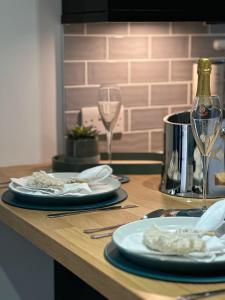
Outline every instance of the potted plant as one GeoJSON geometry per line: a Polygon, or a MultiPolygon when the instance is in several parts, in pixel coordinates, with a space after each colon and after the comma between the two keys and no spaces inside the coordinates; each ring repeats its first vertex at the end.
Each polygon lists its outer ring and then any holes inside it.
{"type": "Polygon", "coordinates": [[[99,133],[94,126],[88,126],[88,127],[76,125],[73,129],[69,130],[67,134],[66,147],[66,152],[67,160],[68,160],[79,163],[91,164],[94,163],[94,164],[99,162],[100,156],[98,146],[98,135],[99,133]]]}

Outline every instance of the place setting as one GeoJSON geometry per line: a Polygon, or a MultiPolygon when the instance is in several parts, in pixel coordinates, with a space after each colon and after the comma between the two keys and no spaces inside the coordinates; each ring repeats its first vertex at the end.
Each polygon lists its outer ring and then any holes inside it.
{"type": "MultiPolygon", "coordinates": [[[[29,176],[18,178],[11,178],[8,186],[8,190],[3,194],[1,199],[8,204],[19,207],[24,208],[40,210],[62,211],[85,210],[94,210],[112,207],[116,204],[125,200],[128,196],[125,190],[121,188],[121,183],[113,173],[111,166],[105,165],[99,166],[87,169],[79,173],[69,172],[59,172],[47,173],[44,171],[38,171],[29,176]]],[[[121,206],[120,204],[120,208],[128,208],[137,207],[132,205],[126,206],[121,206]]],[[[119,207],[114,207],[114,209],[119,208],[119,207]]]]}
{"type": "Polygon", "coordinates": [[[104,255],[107,261],[114,266],[126,272],[145,277],[161,280],[179,282],[204,283],[225,282],[225,278],[224,274],[225,268],[225,228],[224,224],[225,212],[225,200],[221,200],[212,205],[201,217],[158,217],[139,220],[122,225],[112,232],[112,240],[106,246],[104,250],[104,255]]]}

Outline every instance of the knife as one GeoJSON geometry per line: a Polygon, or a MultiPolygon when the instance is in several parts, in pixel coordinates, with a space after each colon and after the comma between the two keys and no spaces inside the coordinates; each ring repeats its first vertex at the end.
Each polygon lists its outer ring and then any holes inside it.
{"type": "Polygon", "coordinates": [[[55,218],[62,217],[66,216],[79,214],[84,213],[96,211],[100,211],[115,210],[121,209],[134,208],[139,206],[135,204],[130,204],[128,205],[123,205],[111,206],[98,208],[88,209],[82,209],[74,211],[70,211],[58,213],[52,213],[47,215],[48,218],[55,218]]]}

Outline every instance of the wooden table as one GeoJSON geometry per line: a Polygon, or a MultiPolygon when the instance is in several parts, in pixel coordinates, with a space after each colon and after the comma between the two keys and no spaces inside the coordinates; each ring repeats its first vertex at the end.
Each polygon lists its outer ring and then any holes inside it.
{"type": "MultiPolygon", "coordinates": [[[[90,239],[90,237],[82,232],[86,228],[105,226],[122,222],[126,222],[136,220],[143,216],[146,212],[160,208],[166,208],[199,207],[199,200],[188,199],[173,197],[161,193],[157,190],[161,179],[159,175],[130,175],[130,182],[122,186],[128,192],[129,198],[123,203],[134,203],[139,205],[139,207],[127,210],[89,213],[85,214],[66,217],[59,219],[50,219],[46,217],[48,212],[22,209],[10,206],[2,202],[0,204],[0,220],[8,226],[24,237],[72,272],[108,299],[122,300],[159,299],[173,299],[179,295],[191,292],[197,292],[214,289],[225,288],[225,283],[221,284],[194,284],[174,283],[163,281],[148,279],[133,275],[122,271],[114,267],[107,262],[103,255],[103,251],[110,238],[105,238],[97,240],[90,239]]],[[[45,165],[31,166],[0,168],[0,178],[13,176],[18,177],[31,174],[33,170],[48,167],[45,165]]],[[[224,299],[224,296],[218,297],[217,295],[216,299],[224,299]]],[[[5,188],[0,187],[0,194],[5,188]]]]}

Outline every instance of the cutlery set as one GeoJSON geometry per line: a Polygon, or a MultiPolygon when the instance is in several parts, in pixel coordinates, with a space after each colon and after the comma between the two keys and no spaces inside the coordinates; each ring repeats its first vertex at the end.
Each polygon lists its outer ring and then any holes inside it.
{"type": "MultiPolygon", "coordinates": [[[[128,222],[124,223],[122,223],[109,226],[101,227],[97,228],[93,228],[85,229],[83,232],[87,234],[92,234],[89,236],[93,239],[97,239],[112,236],[113,232],[113,231],[108,232],[99,234],[98,232],[105,231],[109,230],[116,229],[123,225],[128,224],[128,222]]],[[[159,210],[152,211],[144,215],[140,220],[144,219],[160,217],[162,216],[163,217],[175,216],[179,211],[180,213],[180,209],[157,209],[159,210]]]]}

